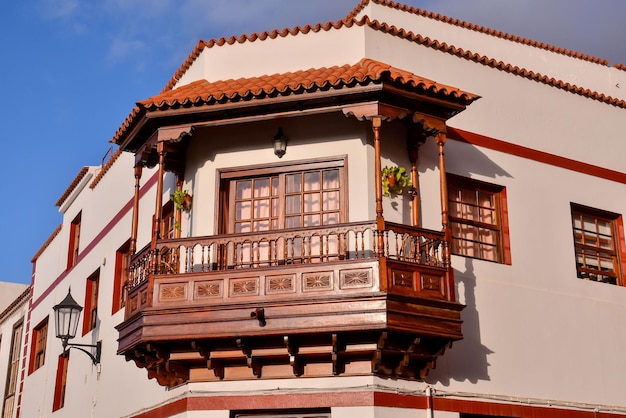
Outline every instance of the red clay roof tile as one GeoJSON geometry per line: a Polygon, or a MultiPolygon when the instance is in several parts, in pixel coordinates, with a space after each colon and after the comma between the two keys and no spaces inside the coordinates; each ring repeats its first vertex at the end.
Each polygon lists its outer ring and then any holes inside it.
{"type": "Polygon", "coordinates": [[[79,172],[72,182],[64,192],[55,204],[55,206],[60,207],[69,196],[82,179],[88,172],[88,167],[83,167],[79,172]]]}
{"type": "MultiPolygon", "coordinates": [[[[521,43],[550,50],[559,53],[607,66],[607,61],[522,38],[493,30],[487,28],[387,0],[362,0],[360,4],[344,19],[338,22],[305,26],[253,34],[207,41],[200,41],[192,52],[163,89],[162,93],[166,93],[172,89],[205,48],[227,44],[249,42],[310,32],[327,31],[355,25],[361,26],[366,25],[373,29],[395,36],[450,54],[515,75],[530,79],[557,88],[595,100],[621,108],[626,108],[626,101],[618,99],[562,81],[484,56],[416,34],[376,21],[372,21],[366,16],[357,21],[354,16],[370,1],[412,13],[435,19],[466,28],[521,43]]],[[[131,112],[110,141],[117,143],[122,135],[126,132],[142,110],[137,106],[131,112]]],[[[617,64],[613,67],[622,70],[626,70],[626,65],[617,64]]]]}
{"type": "Polygon", "coordinates": [[[362,85],[386,81],[401,85],[422,94],[435,95],[466,104],[478,98],[478,96],[453,87],[441,84],[414,74],[371,59],[364,59],[353,65],[334,66],[264,76],[212,82],[202,79],[172,90],[166,91],[154,97],[141,101],[118,130],[112,141],[118,143],[143,112],[162,110],[184,106],[199,106],[230,101],[247,100],[316,91],[360,84],[362,85]]]}

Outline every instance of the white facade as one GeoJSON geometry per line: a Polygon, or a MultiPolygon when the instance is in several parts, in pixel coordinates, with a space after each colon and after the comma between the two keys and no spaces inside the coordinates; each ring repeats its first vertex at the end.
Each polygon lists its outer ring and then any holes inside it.
{"type": "MultiPolygon", "coordinates": [[[[91,166],[61,204],[63,226],[36,258],[27,334],[48,316],[49,323],[45,365],[23,376],[19,409],[21,417],[231,417],[229,409],[250,409],[254,399],[278,409],[299,404],[293,399],[306,399],[299,408],[329,408],[332,417],[428,417],[426,389],[432,390],[436,417],[458,417],[465,412],[485,412],[494,404],[501,415],[530,416],[532,407],[551,408],[555,416],[568,416],[568,411],[626,413],[626,358],[622,352],[626,344],[626,287],[577,279],[571,212],[572,203],[620,215],[626,214],[626,175],[623,160],[626,150],[626,103],[609,104],[597,95],[582,95],[548,82],[525,77],[512,69],[517,67],[622,100],[626,97],[616,85],[626,85],[625,71],[472,30],[370,1],[357,13],[357,20],[364,16],[511,66],[504,70],[384,30],[372,24],[359,24],[204,48],[175,86],[179,88],[201,78],[214,81],[352,64],[366,57],[481,97],[447,122],[446,172],[506,188],[511,260],[510,265],[455,255],[452,259],[458,301],[466,306],[462,313],[464,338],[447,349],[424,381],[389,380],[370,376],[203,382],[191,381],[168,391],[147,378],[146,372],[117,354],[117,327],[124,319],[124,309],[113,312],[116,252],[131,237],[134,156],[124,152],[104,168],[91,166]],[[102,340],[102,362],[95,366],[85,354],[70,350],[64,406],[53,412],[58,357],[62,354],[61,342],[54,337],[53,307],[65,297],[70,287],[74,298],[84,307],[86,298],[86,279],[100,271],[96,328],[82,337],[81,329],[74,342],[90,345],[102,340]],[[80,212],[81,223],[78,261],[67,269],[71,224],[80,212]],[[391,400],[363,400],[373,391],[425,400],[413,407],[391,400]],[[444,401],[478,402],[478,409],[462,409],[444,401]],[[194,399],[182,412],[171,405],[194,399]],[[465,132],[481,140],[458,141],[465,132]]],[[[189,143],[183,188],[194,194],[194,211],[182,215],[182,237],[216,234],[218,173],[226,168],[276,164],[270,140],[275,133],[275,124],[265,121],[201,129],[189,143]]],[[[323,157],[347,158],[349,222],[375,219],[372,134],[369,125],[336,113],[286,118],[280,125],[290,140],[281,164],[323,157]]],[[[418,160],[421,228],[441,229],[437,146],[431,137],[420,149],[418,160]]],[[[137,250],[149,244],[156,191],[156,170],[144,170],[141,179],[137,250]]],[[[382,123],[382,164],[410,165],[401,141],[404,129],[400,121],[382,123]]],[[[408,223],[411,217],[408,199],[383,199],[385,220],[408,223]]],[[[19,311],[2,319],[1,359],[8,358],[8,334],[19,311]]],[[[174,175],[166,175],[165,201],[175,189],[174,175]]],[[[22,361],[28,368],[33,342],[27,338],[22,361]]],[[[617,238],[620,248],[626,248],[623,232],[617,238]]],[[[4,359],[0,376],[7,372],[4,359]]]]}

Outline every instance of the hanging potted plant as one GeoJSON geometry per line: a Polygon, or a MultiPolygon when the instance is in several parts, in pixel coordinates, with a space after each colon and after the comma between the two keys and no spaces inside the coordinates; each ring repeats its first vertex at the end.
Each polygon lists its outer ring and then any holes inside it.
{"type": "Polygon", "coordinates": [[[382,171],[383,196],[388,197],[393,193],[394,194],[399,195],[403,193],[404,188],[413,186],[409,176],[404,167],[395,166],[389,167],[385,166],[382,171]]]}
{"type": "Polygon", "coordinates": [[[192,196],[185,190],[176,190],[175,193],[170,195],[170,197],[174,204],[176,209],[181,210],[187,212],[191,209],[192,201],[192,196]]]}

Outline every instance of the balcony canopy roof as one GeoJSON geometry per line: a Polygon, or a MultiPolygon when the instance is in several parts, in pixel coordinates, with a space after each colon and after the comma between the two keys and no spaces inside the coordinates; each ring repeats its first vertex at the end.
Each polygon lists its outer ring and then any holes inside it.
{"type": "Polygon", "coordinates": [[[401,97],[414,103],[428,104],[430,109],[435,108],[447,118],[462,110],[480,96],[434,81],[366,57],[355,64],[320,68],[233,80],[225,80],[212,82],[202,79],[138,102],[136,107],[126,119],[112,140],[127,151],[136,151],[151,134],[155,128],[166,125],[197,122],[232,117],[237,109],[241,110],[246,109],[246,114],[253,114],[258,106],[274,106],[277,111],[285,111],[285,105],[293,107],[294,98],[298,100],[298,107],[303,108],[302,100],[308,100],[304,107],[328,106],[331,101],[334,106],[365,101],[383,93],[388,96],[401,97]],[[155,124],[155,119],[160,119],[161,123],[155,124]]]}

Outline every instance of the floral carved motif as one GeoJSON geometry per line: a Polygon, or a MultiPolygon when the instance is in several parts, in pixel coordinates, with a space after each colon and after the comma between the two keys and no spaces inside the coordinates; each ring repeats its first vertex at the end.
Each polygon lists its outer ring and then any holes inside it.
{"type": "Polygon", "coordinates": [[[437,292],[441,291],[441,278],[436,276],[430,276],[422,275],[421,278],[421,283],[422,289],[427,290],[437,291],[437,292]]]}
{"type": "Polygon", "coordinates": [[[160,289],[159,300],[167,300],[186,299],[186,289],[184,285],[169,285],[167,286],[161,286],[160,289]]]}
{"type": "Polygon", "coordinates": [[[412,274],[407,272],[397,271],[394,270],[392,273],[393,277],[393,285],[396,286],[408,287],[412,288],[413,286],[413,276],[412,274]]]}
{"type": "Polygon", "coordinates": [[[340,288],[353,288],[372,287],[372,280],[371,269],[363,269],[361,270],[355,270],[341,271],[340,276],[340,288]]]}
{"type": "Polygon", "coordinates": [[[231,296],[240,296],[253,295],[258,294],[258,279],[235,279],[231,280],[231,296]]]}
{"type": "Polygon", "coordinates": [[[303,291],[311,291],[331,289],[332,287],[332,272],[327,272],[325,273],[311,273],[303,274],[303,291]]]}
{"type": "Polygon", "coordinates": [[[282,276],[267,277],[267,293],[280,293],[295,292],[295,275],[285,275],[282,276]]]}
{"type": "Polygon", "coordinates": [[[196,284],[194,298],[220,297],[222,294],[222,281],[211,281],[207,282],[201,282],[196,284]]]}

